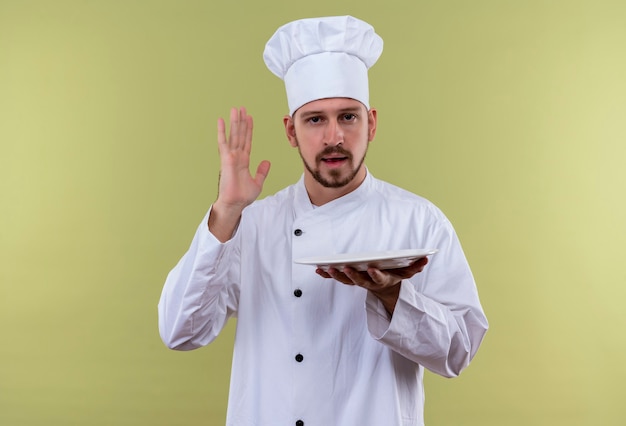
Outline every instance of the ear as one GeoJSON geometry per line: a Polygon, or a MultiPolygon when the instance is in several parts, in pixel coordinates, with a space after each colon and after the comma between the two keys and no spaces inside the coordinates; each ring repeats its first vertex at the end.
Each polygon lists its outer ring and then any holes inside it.
{"type": "Polygon", "coordinates": [[[295,130],[295,125],[294,120],[291,116],[287,115],[283,117],[283,120],[285,128],[285,133],[289,142],[292,147],[297,147],[298,145],[295,130]]]}
{"type": "Polygon", "coordinates": [[[368,141],[371,142],[374,138],[376,133],[377,123],[377,111],[375,108],[371,108],[368,112],[368,141]]]}

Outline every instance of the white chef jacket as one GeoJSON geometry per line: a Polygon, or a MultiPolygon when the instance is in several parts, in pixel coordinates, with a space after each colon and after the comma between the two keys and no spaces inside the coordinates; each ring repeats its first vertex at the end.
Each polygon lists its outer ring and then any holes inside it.
{"type": "Polygon", "coordinates": [[[313,207],[302,180],[270,197],[255,202],[244,210],[238,229],[230,240],[222,244],[209,232],[206,214],[187,252],[168,275],[159,304],[159,326],[162,339],[169,348],[189,351],[214,341],[230,317],[237,317],[227,420],[229,426],[273,426],[280,425],[331,426],[358,426],[423,425],[424,396],[422,383],[423,367],[448,378],[458,375],[474,356],[488,327],[469,268],[453,228],[442,212],[427,200],[368,175],[355,191],[322,206],[313,207]],[[298,258],[339,253],[410,249],[415,248],[439,249],[422,272],[402,282],[399,300],[391,318],[379,300],[362,287],[345,285],[316,275],[314,266],[293,263],[298,258]]]}

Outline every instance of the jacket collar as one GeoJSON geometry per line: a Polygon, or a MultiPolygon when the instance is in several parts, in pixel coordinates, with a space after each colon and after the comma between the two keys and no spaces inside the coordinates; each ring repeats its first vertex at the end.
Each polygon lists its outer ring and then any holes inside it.
{"type": "Polygon", "coordinates": [[[313,206],[308,195],[304,182],[304,173],[299,180],[295,185],[294,208],[295,217],[299,218],[304,216],[322,214],[331,216],[343,214],[345,211],[354,209],[366,200],[372,187],[374,178],[366,168],[367,173],[364,181],[353,191],[341,197],[331,201],[319,207],[313,206]]]}

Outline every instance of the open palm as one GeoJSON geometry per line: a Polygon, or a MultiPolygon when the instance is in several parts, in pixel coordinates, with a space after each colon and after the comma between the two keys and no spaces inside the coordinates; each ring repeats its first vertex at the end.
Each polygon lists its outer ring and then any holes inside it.
{"type": "Polygon", "coordinates": [[[228,207],[242,209],[254,201],[261,192],[264,181],[270,169],[270,162],[262,161],[258,166],[254,178],[249,171],[253,128],[253,117],[247,114],[244,107],[238,109],[232,108],[230,114],[230,127],[228,137],[226,133],[226,124],[222,118],[218,119],[218,147],[221,165],[218,198],[219,202],[228,207]]]}

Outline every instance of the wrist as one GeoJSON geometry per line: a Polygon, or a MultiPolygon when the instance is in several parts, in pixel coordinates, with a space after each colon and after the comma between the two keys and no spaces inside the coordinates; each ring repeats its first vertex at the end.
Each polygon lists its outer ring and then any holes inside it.
{"type": "Polygon", "coordinates": [[[386,286],[378,289],[369,290],[373,293],[379,297],[398,297],[399,295],[402,281],[400,281],[395,284],[386,286]]]}
{"type": "Polygon", "coordinates": [[[395,308],[397,302],[399,298],[401,287],[401,281],[396,284],[379,289],[375,290],[368,290],[379,299],[389,314],[389,315],[393,315],[395,308]]]}
{"type": "Polygon", "coordinates": [[[231,206],[223,205],[216,201],[212,206],[209,216],[207,225],[209,230],[217,239],[223,243],[229,240],[235,232],[240,220],[243,207],[231,206]]]}

